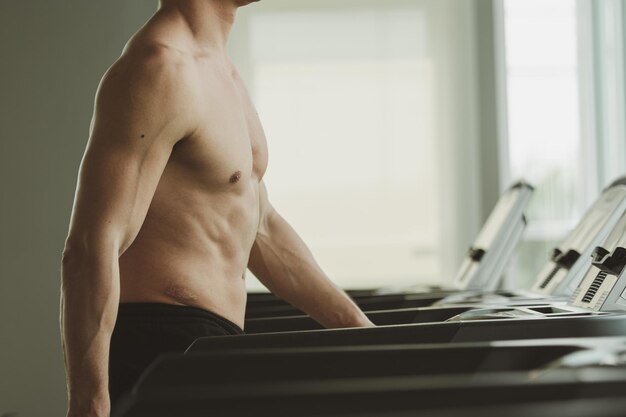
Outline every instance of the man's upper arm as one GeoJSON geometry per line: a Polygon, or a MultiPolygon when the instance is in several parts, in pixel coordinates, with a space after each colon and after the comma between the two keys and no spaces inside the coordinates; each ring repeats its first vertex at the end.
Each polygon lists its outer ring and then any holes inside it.
{"type": "Polygon", "coordinates": [[[263,180],[261,180],[259,186],[259,217],[260,215],[259,227],[257,231],[257,236],[260,234],[269,234],[270,222],[272,215],[275,214],[275,211],[269,200],[267,189],[263,180]]]}
{"type": "Polygon", "coordinates": [[[115,244],[119,254],[123,253],[135,238],[143,222],[158,183],[176,142],[190,134],[193,128],[193,102],[184,66],[178,61],[161,52],[153,52],[139,59],[123,58],[105,75],[97,94],[94,118],[88,143],[80,168],[66,251],[72,253],[72,248],[96,253],[105,245],[115,244]]]}
{"type": "Polygon", "coordinates": [[[269,272],[266,264],[259,249],[259,245],[263,242],[267,242],[271,241],[272,225],[272,219],[274,219],[277,214],[275,210],[269,201],[267,189],[263,181],[261,181],[259,185],[259,225],[254,243],[251,249],[248,261],[248,267],[260,280],[264,276],[268,276],[269,272]]]}

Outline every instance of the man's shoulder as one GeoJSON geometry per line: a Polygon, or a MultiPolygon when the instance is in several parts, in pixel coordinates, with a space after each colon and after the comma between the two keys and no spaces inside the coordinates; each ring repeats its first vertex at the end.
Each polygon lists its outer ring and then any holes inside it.
{"type": "Polygon", "coordinates": [[[157,101],[164,105],[177,106],[185,102],[191,102],[193,98],[196,73],[193,69],[193,64],[188,56],[172,47],[154,42],[142,42],[127,46],[122,54],[105,73],[98,89],[97,98],[98,103],[104,101],[115,103],[128,100],[135,101],[141,97],[141,101],[148,100],[157,101]]]}
{"type": "Polygon", "coordinates": [[[194,82],[187,67],[186,59],[176,52],[158,45],[147,45],[128,48],[104,75],[97,91],[95,103],[93,129],[99,126],[99,132],[106,132],[105,137],[110,138],[112,132],[124,139],[127,132],[138,135],[136,131],[141,125],[142,135],[157,138],[163,137],[169,145],[186,136],[196,128],[198,109],[198,101],[194,86],[194,82]],[[143,131],[152,131],[150,135],[143,131]]]}
{"type": "Polygon", "coordinates": [[[166,45],[154,42],[146,43],[136,44],[131,47],[127,47],[119,58],[109,69],[104,77],[105,81],[117,80],[123,82],[158,84],[164,83],[171,84],[181,84],[188,81],[192,73],[191,69],[193,64],[190,58],[184,53],[166,45]]]}

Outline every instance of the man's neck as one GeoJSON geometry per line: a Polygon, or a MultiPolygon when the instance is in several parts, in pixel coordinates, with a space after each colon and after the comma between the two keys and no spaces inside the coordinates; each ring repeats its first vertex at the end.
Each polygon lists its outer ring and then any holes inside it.
{"type": "Polygon", "coordinates": [[[226,50],[228,39],[236,14],[237,6],[234,0],[160,0],[159,10],[166,13],[174,13],[180,15],[185,21],[198,43],[209,47],[213,47],[225,52],[226,50]]]}

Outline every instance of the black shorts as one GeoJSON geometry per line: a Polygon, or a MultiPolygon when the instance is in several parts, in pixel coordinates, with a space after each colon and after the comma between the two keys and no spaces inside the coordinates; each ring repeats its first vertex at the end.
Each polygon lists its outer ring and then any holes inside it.
{"type": "Polygon", "coordinates": [[[111,339],[109,361],[109,389],[112,406],[126,392],[131,389],[145,369],[161,354],[172,352],[183,353],[198,337],[233,335],[243,335],[243,330],[225,318],[200,308],[159,303],[121,303],[119,309],[116,323],[111,339]]]}

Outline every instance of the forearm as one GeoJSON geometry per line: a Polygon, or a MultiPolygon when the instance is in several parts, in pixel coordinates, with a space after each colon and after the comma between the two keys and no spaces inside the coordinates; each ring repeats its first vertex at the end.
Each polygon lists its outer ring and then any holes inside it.
{"type": "Polygon", "coordinates": [[[255,242],[252,255],[256,261],[252,271],[272,292],[308,314],[321,324],[327,328],[371,326],[372,324],[346,293],[335,285],[325,274],[315,260],[311,252],[302,240],[286,221],[274,212],[265,233],[259,233],[255,242]]]}
{"type": "Polygon", "coordinates": [[[94,257],[71,254],[64,259],[62,271],[61,315],[61,334],[65,358],[70,411],[76,415],[99,416],[108,416],[110,405],[108,386],[108,363],[110,342],[116,318],[119,301],[119,268],[118,257],[111,251],[94,257]]]}

